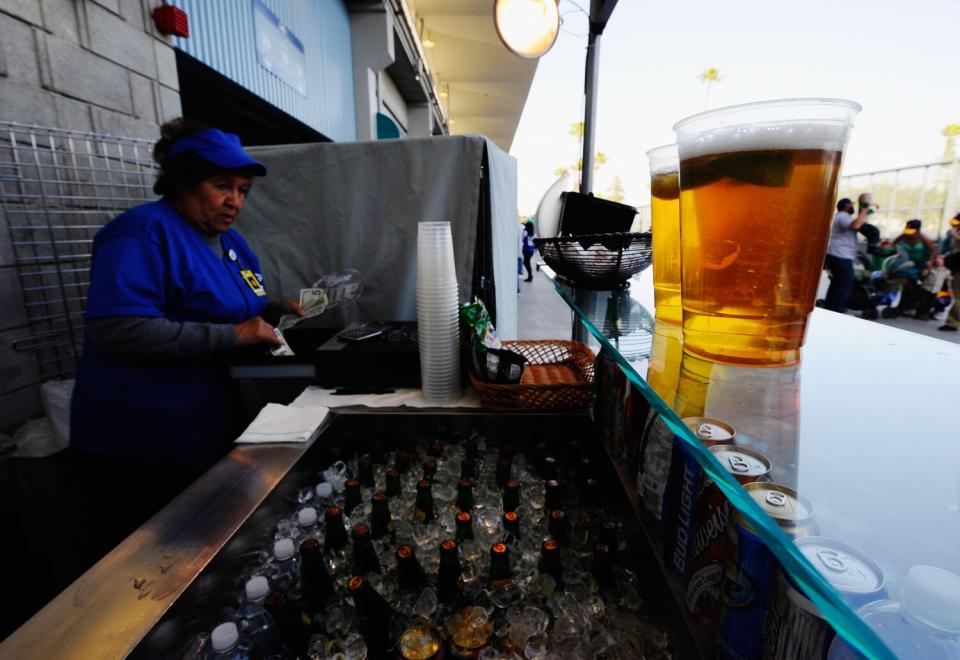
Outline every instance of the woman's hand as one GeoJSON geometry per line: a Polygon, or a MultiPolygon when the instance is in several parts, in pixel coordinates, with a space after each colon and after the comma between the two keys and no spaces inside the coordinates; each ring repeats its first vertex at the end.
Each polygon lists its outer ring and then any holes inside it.
{"type": "Polygon", "coordinates": [[[305,313],[298,301],[290,299],[292,300],[286,300],[280,301],[276,304],[279,310],[283,314],[295,314],[301,317],[305,316],[305,313]]]}
{"type": "Polygon", "coordinates": [[[234,326],[236,340],[235,345],[240,346],[251,345],[265,342],[278,346],[283,345],[277,337],[272,326],[260,317],[256,316],[234,326]]]}

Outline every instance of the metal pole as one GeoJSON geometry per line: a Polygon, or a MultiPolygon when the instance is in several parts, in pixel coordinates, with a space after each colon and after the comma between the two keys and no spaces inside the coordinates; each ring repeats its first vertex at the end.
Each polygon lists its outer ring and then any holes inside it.
{"type": "MultiPolygon", "coordinates": [[[[592,192],[593,186],[594,151],[597,98],[597,83],[598,79],[601,33],[591,20],[586,59],[585,82],[585,98],[583,148],[580,192],[586,194],[592,192]]],[[[591,18],[596,14],[596,0],[594,0],[591,18]]]]}

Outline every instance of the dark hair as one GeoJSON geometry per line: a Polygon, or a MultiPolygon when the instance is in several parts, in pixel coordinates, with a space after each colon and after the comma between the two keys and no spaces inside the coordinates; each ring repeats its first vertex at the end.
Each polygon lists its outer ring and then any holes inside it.
{"type": "MultiPolygon", "coordinates": [[[[182,191],[193,187],[217,173],[224,171],[222,167],[217,166],[190,152],[180,154],[172,158],[168,157],[168,153],[174,142],[184,137],[213,127],[203,122],[184,117],[171,120],[160,127],[161,138],[153,146],[153,159],[160,167],[160,173],[153,187],[154,193],[165,197],[174,198],[180,195],[182,191]]],[[[239,172],[246,172],[242,168],[239,172]]]]}
{"type": "Polygon", "coordinates": [[[535,232],[535,226],[533,222],[528,220],[525,224],[524,227],[527,232],[532,236],[535,232]]]}

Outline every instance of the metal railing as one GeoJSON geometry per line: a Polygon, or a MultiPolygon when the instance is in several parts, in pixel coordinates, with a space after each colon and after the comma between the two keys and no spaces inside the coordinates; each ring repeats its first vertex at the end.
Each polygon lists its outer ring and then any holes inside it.
{"type": "Polygon", "coordinates": [[[924,233],[932,239],[942,239],[949,229],[949,219],[960,210],[960,160],[956,159],[952,161],[939,162],[842,176],[837,197],[847,197],[856,200],[860,193],[868,192],[872,193],[874,203],[879,205],[879,210],[871,217],[870,222],[878,226],[884,238],[894,238],[902,231],[905,221],[916,218],[921,220],[924,233]]]}
{"type": "Polygon", "coordinates": [[[0,321],[0,332],[13,335],[9,345],[15,352],[32,354],[36,369],[29,378],[5,379],[0,395],[10,394],[52,378],[73,375],[82,346],[82,330],[93,235],[102,225],[126,209],[155,198],[152,188],[155,177],[150,141],[0,121],[0,211],[9,235],[8,257],[0,263],[0,269],[14,269],[20,289],[2,291],[6,303],[23,310],[19,318],[0,321]]]}
{"type": "MultiPolygon", "coordinates": [[[[921,220],[924,233],[932,239],[941,240],[949,229],[949,220],[960,211],[960,158],[952,161],[938,162],[841,176],[838,191],[838,198],[847,197],[856,200],[861,193],[868,192],[872,193],[874,203],[879,205],[879,211],[872,216],[870,221],[879,228],[884,238],[894,238],[901,232],[906,220],[916,218],[921,220]]],[[[638,214],[634,224],[634,231],[650,229],[650,205],[638,207],[638,214]]]]}

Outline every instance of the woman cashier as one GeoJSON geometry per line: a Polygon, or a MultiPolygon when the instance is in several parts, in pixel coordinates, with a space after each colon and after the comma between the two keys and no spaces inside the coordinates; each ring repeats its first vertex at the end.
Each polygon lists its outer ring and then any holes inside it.
{"type": "MultiPolygon", "coordinates": [[[[86,338],[72,402],[71,445],[87,488],[104,488],[104,498],[128,500],[112,513],[126,519],[100,522],[132,530],[224,455],[237,434],[231,413],[232,391],[226,357],[231,348],[259,343],[278,344],[273,328],[262,317],[267,307],[267,293],[257,257],[233,226],[250,192],[253,177],[266,175],[266,168],[245,153],[237,136],[180,119],[164,125],[153,153],[161,171],[153,190],[163,198],[131,209],[109,222],[95,235],[86,312],[86,338]]],[[[278,311],[301,313],[298,303],[287,301],[273,305],[278,311]]]]}

